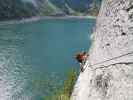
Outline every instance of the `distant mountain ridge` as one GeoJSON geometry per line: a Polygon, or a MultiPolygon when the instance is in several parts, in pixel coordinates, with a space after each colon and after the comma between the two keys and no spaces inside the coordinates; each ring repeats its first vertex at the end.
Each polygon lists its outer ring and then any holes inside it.
{"type": "Polygon", "coordinates": [[[99,10],[100,6],[101,0],[0,0],[0,20],[21,19],[34,16],[62,16],[69,15],[82,16],[89,15],[96,16],[99,10]]]}

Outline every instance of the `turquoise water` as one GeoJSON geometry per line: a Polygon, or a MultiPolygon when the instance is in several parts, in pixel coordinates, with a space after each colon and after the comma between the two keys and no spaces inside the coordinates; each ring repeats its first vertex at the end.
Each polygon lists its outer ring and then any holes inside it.
{"type": "Polygon", "coordinates": [[[0,25],[0,100],[44,100],[43,98],[49,94],[51,92],[57,87],[61,86],[67,72],[69,70],[73,67],[77,69],[79,69],[79,64],[75,61],[74,57],[75,53],[79,52],[80,51],[86,51],[88,50],[90,46],[91,41],[90,43],[89,37],[92,31],[92,29],[95,25],[95,20],[83,19],[67,19],[57,20],[51,19],[53,20],[42,20],[34,22],[25,23],[8,25],[0,25]]]}

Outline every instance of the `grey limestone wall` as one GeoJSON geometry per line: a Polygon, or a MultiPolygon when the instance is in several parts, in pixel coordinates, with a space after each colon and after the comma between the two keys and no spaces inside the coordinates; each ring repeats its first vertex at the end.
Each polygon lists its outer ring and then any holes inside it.
{"type": "Polygon", "coordinates": [[[87,61],[84,67],[85,71],[81,73],[80,74],[78,79],[75,85],[71,98],[71,100],[133,100],[133,0],[103,0],[102,6],[99,15],[97,19],[96,29],[93,34],[93,42],[90,51],[90,56],[87,61]]]}

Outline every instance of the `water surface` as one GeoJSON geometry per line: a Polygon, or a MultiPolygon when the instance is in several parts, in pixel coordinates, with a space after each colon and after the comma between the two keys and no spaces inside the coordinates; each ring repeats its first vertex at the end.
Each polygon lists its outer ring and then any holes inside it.
{"type": "Polygon", "coordinates": [[[52,92],[54,88],[53,85],[54,85],[56,89],[56,86],[61,86],[63,81],[66,77],[65,75],[69,69],[70,70],[73,67],[77,69],[79,69],[79,65],[74,59],[74,54],[75,54],[80,51],[88,51],[88,50],[90,46],[90,42],[89,37],[95,24],[95,20],[85,19],[68,19],[56,20],[52,19],[50,20],[42,20],[34,22],[25,23],[8,25],[0,25],[0,100],[43,100],[44,96],[49,94],[49,92],[52,92]]]}

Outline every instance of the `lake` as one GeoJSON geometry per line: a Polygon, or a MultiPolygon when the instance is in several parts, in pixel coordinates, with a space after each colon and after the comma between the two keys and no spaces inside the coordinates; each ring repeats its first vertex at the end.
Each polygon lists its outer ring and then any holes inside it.
{"type": "Polygon", "coordinates": [[[95,20],[91,19],[57,19],[59,20],[53,19],[45,19],[41,20],[32,22],[15,24],[10,24],[0,25],[0,100],[44,100],[43,98],[53,91],[51,90],[51,86],[56,88],[61,86],[66,77],[66,73],[72,68],[77,68],[75,69],[79,70],[79,64],[75,61],[74,56],[77,52],[84,51],[88,51],[90,46],[91,42],[89,38],[93,28],[95,27],[95,20]]]}

